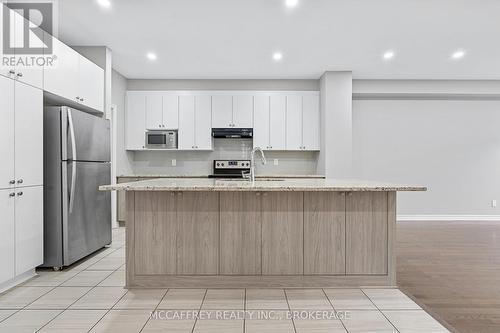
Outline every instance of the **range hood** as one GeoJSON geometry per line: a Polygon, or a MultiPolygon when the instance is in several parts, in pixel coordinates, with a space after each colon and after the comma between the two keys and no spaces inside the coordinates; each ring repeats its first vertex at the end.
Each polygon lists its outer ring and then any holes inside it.
{"type": "Polygon", "coordinates": [[[253,129],[251,128],[213,128],[212,131],[212,137],[215,138],[229,138],[227,139],[236,138],[252,138],[253,136],[253,129]]]}

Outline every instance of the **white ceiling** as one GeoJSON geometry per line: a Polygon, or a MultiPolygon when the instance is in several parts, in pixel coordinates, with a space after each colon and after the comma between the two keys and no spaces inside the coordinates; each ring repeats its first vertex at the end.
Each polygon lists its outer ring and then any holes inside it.
{"type": "Polygon", "coordinates": [[[99,7],[96,0],[59,0],[59,37],[70,45],[106,45],[113,50],[113,67],[128,78],[317,78],[326,70],[352,70],[355,78],[395,79],[500,79],[500,0],[299,0],[299,6],[291,10],[285,7],[284,0],[111,0],[111,9],[99,7]],[[463,59],[456,61],[450,60],[450,54],[459,48],[468,51],[463,59]],[[395,50],[396,56],[392,61],[383,61],[382,54],[389,49],[395,50]],[[272,53],[278,50],[284,54],[279,64],[272,59],[272,53]],[[156,52],[159,58],[153,62],[146,58],[146,52],[156,52]]]}

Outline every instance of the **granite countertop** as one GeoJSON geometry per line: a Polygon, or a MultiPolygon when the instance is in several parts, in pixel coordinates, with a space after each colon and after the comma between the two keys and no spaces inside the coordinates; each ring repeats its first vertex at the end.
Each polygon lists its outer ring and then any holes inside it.
{"type": "MultiPolygon", "coordinates": [[[[124,175],[116,176],[119,178],[209,178],[209,175],[177,175],[155,174],[145,174],[141,175],[124,175]]],[[[327,178],[323,175],[256,175],[256,178],[262,179],[263,178],[316,178],[320,179],[323,178],[327,178]]]]}
{"type": "Polygon", "coordinates": [[[381,182],[357,180],[319,179],[311,178],[307,179],[301,178],[257,180],[253,183],[249,181],[241,180],[230,180],[199,178],[158,178],[134,182],[100,186],[101,191],[119,190],[130,191],[427,191],[426,187],[395,184],[381,182]]]}

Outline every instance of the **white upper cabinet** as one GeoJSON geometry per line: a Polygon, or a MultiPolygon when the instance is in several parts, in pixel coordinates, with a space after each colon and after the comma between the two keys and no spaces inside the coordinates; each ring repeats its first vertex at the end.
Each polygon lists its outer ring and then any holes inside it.
{"type": "Polygon", "coordinates": [[[164,94],[162,98],[162,109],[163,129],[178,129],[179,125],[179,107],[178,105],[179,101],[179,97],[176,95],[168,94],[164,94]]]}
{"type": "Polygon", "coordinates": [[[277,94],[269,95],[259,95],[261,94],[255,96],[254,132],[254,147],[259,147],[265,150],[285,150],[285,143],[286,139],[285,134],[286,106],[286,96],[277,94]]]}
{"type": "Polygon", "coordinates": [[[104,109],[104,70],[83,56],[79,55],[78,88],[78,93],[79,103],[96,110],[103,111],[104,109]]]}
{"type": "Polygon", "coordinates": [[[53,66],[44,66],[44,90],[49,92],[55,95],[60,96],[75,102],[79,102],[79,95],[78,91],[79,79],[79,54],[71,48],[49,34],[45,34],[46,39],[52,39],[53,53],[56,58],[53,66]]]}
{"type": "Polygon", "coordinates": [[[301,150],[303,145],[302,142],[302,126],[303,122],[302,101],[303,101],[302,96],[298,95],[287,95],[286,122],[286,150],[301,150]]]}
{"type": "Polygon", "coordinates": [[[22,188],[16,189],[15,194],[16,195],[15,202],[15,267],[16,275],[24,273],[43,263],[43,186],[22,188]]]}
{"type": "MultiPolygon", "coordinates": [[[[5,58],[13,57],[14,63],[10,66],[1,66],[0,71],[0,75],[2,75],[39,88],[43,88],[43,66],[32,66],[31,64],[23,65],[19,63],[16,64],[18,57],[26,56],[28,61],[30,60],[33,55],[19,53],[13,54],[5,54],[5,58]]],[[[17,47],[24,47],[24,25],[25,19],[17,12],[9,9],[3,5],[0,5],[0,17],[2,17],[5,9],[5,14],[10,16],[10,34],[9,38],[12,46],[17,47]]],[[[31,47],[43,47],[44,43],[43,37],[39,40],[34,34],[31,35],[30,44],[31,47]]],[[[3,46],[3,34],[0,34],[0,42],[3,46]]]]}
{"type": "Polygon", "coordinates": [[[43,100],[43,91],[22,83],[16,82],[15,88],[15,172],[16,186],[34,186],[43,184],[43,100]]]}
{"type": "Polygon", "coordinates": [[[254,99],[254,95],[235,95],[233,98],[233,123],[234,127],[241,128],[253,128],[254,99]]]}
{"type": "Polygon", "coordinates": [[[320,129],[319,96],[316,94],[306,94],[302,95],[291,95],[287,96],[286,125],[286,150],[319,150],[319,133],[320,129]]]}
{"type": "Polygon", "coordinates": [[[240,95],[212,95],[212,124],[213,128],[253,128],[253,109],[254,97],[250,94],[240,95]]]}
{"type": "Polygon", "coordinates": [[[141,92],[127,92],[126,115],[126,150],[140,150],[145,148],[145,134],[146,126],[145,122],[146,116],[146,95],[141,92]]]}
{"type": "MultiPolygon", "coordinates": [[[[36,87],[41,89],[43,86],[43,66],[19,65],[14,68],[15,74],[15,78],[19,81],[36,87]]],[[[14,18],[14,33],[15,45],[18,46],[24,45],[24,28],[26,21],[23,16],[16,12],[11,10],[11,19],[14,18]]],[[[41,40],[34,34],[30,34],[30,47],[37,47],[42,48],[44,45],[43,35],[41,40]]],[[[25,56],[29,57],[33,55],[28,54],[16,53],[16,56],[25,56]]]]}
{"type": "Polygon", "coordinates": [[[179,96],[179,123],[178,144],[178,148],[184,150],[212,150],[212,145],[211,130],[212,126],[211,122],[212,118],[212,103],[210,95],[198,95],[194,96],[190,96],[179,96]]]}
{"type": "MultiPolygon", "coordinates": [[[[14,125],[15,124],[14,117],[14,96],[15,94],[14,89],[15,81],[6,77],[0,76],[0,156],[2,156],[2,161],[0,164],[0,189],[2,189],[14,187],[15,183],[14,158],[14,138],[15,134],[14,125]]],[[[41,141],[40,137],[37,141],[41,141]]]]}
{"type": "Polygon", "coordinates": [[[12,190],[0,190],[0,261],[2,264],[2,268],[0,271],[0,283],[14,278],[15,274],[15,192],[12,190]]]}
{"type": "Polygon", "coordinates": [[[303,124],[302,129],[303,143],[302,145],[304,150],[320,150],[320,104],[319,95],[315,94],[316,95],[303,95],[303,124]]]}
{"type": "Polygon", "coordinates": [[[270,95],[270,107],[269,114],[270,112],[269,121],[270,125],[269,144],[268,150],[285,150],[286,146],[286,124],[285,126],[286,118],[286,95],[270,95]]]}
{"type": "Polygon", "coordinates": [[[319,94],[315,92],[239,92],[232,93],[216,92],[202,92],[148,91],[129,91],[127,96],[126,146],[128,150],[140,150],[145,149],[144,139],[146,130],[159,130],[178,129],[178,150],[211,150],[213,145],[212,128],[253,128],[253,147],[260,147],[265,150],[291,151],[296,150],[319,150],[319,94]]]}
{"type": "Polygon", "coordinates": [[[52,39],[53,53],[55,57],[53,66],[45,66],[43,72],[44,90],[74,102],[99,111],[104,111],[104,70],[63,43],[56,38],[48,34],[44,35],[46,40],[52,39]]]}
{"type": "Polygon", "coordinates": [[[178,129],[178,115],[179,111],[178,106],[178,95],[166,94],[160,92],[144,92],[146,99],[146,129],[153,130],[178,129]]]}
{"type": "Polygon", "coordinates": [[[144,93],[145,97],[146,109],[146,129],[151,130],[158,130],[163,129],[163,108],[162,93],[158,92],[147,92],[149,93],[144,93]]]}
{"type": "Polygon", "coordinates": [[[263,149],[268,149],[269,145],[269,135],[270,131],[269,114],[269,108],[270,96],[266,95],[256,95],[255,98],[255,108],[253,128],[254,128],[253,139],[253,147],[259,147],[263,149]]]}
{"type": "Polygon", "coordinates": [[[207,95],[196,95],[195,98],[195,122],[194,126],[195,130],[195,149],[212,150],[212,139],[211,132],[212,126],[211,122],[212,116],[211,97],[207,95]]]}
{"type": "Polygon", "coordinates": [[[195,149],[195,96],[179,96],[179,121],[178,144],[178,148],[187,150],[188,149],[195,149]]]}
{"type": "Polygon", "coordinates": [[[229,128],[234,127],[233,118],[233,97],[229,95],[213,95],[212,98],[212,124],[213,128],[229,128]]]}

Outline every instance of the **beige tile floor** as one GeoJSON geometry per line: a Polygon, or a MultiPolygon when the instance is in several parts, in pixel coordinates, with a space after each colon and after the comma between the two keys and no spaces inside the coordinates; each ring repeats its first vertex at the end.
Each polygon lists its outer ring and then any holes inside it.
{"type": "Polygon", "coordinates": [[[448,331],[410,299],[397,289],[218,289],[177,289],[127,290],[123,288],[125,280],[125,232],[123,228],[113,229],[113,245],[62,271],[39,270],[38,276],[0,295],[0,332],[173,332],[182,333],[205,332],[230,333],[275,332],[320,333],[390,332],[409,333],[418,332],[439,333],[448,331]],[[160,316],[155,319],[149,315],[154,311],[160,316]],[[337,312],[338,318],[331,318],[337,312]]]}

